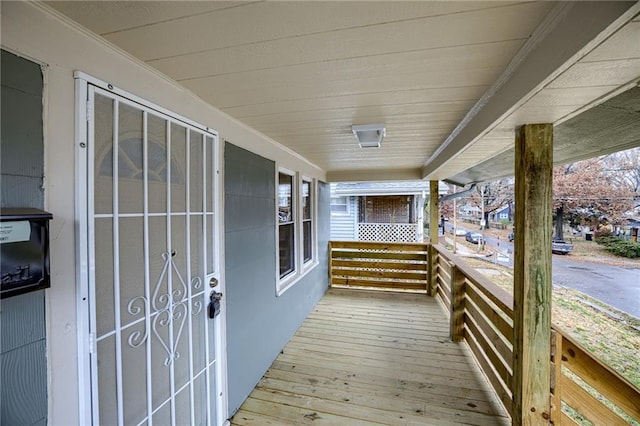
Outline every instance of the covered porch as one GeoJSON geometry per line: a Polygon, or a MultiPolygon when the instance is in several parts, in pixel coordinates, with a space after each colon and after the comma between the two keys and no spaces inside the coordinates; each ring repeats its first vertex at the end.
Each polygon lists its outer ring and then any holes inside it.
{"type": "Polygon", "coordinates": [[[640,419],[638,391],[552,327],[550,320],[551,256],[550,250],[552,166],[640,146],[640,44],[640,2],[116,2],[21,2],[2,2],[3,104],[11,92],[18,100],[3,109],[3,181],[3,207],[42,207],[51,212],[51,289],[30,293],[28,299],[3,301],[2,324],[14,324],[16,340],[0,351],[16,377],[3,375],[2,387],[17,403],[2,405],[2,424],[228,424],[228,419],[256,424],[448,422],[529,424],[572,423],[560,411],[563,402],[597,424],[624,424],[625,420],[562,373],[565,366],[630,418],[640,419]],[[430,244],[347,247],[330,244],[330,182],[430,181],[430,224],[438,222],[438,182],[448,181],[461,187],[516,174],[515,295],[505,294],[440,246],[432,225],[430,244]],[[385,139],[367,148],[354,140],[354,127],[380,125],[385,139]],[[35,71],[28,75],[17,68],[7,73],[9,60],[35,71]],[[36,331],[24,345],[22,324],[36,331]],[[242,405],[266,371],[255,393],[242,405]],[[179,295],[198,298],[186,304],[179,295]],[[22,356],[31,347],[38,356],[22,356]],[[24,378],[38,371],[38,380],[24,378]]]}

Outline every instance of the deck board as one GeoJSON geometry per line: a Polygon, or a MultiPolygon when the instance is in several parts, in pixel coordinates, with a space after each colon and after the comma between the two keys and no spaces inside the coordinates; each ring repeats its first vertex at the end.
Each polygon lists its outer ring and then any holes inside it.
{"type": "Polygon", "coordinates": [[[471,352],[465,344],[451,342],[448,335],[448,317],[436,300],[423,294],[387,293],[371,291],[331,289],[306,320],[232,419],[232,425],[303,425],[307,424],[322,425],[445,425],[450,424],[507,425],[510,421],[471,356],[471,352]]]}

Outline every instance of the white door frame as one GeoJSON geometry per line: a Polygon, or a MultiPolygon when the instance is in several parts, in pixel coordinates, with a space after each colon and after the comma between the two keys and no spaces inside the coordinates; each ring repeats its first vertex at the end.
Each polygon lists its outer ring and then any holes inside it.
{"type": "MultiPolygon", "coordinates": [[[[215,157],[216,164],[212,165],[214,182],[214,229],[216,237],[213,241],[217,264],[213,275],[207,275],[206,278],[215,277],[220,283],[215,289],[224,293],[224,278],[223,190],[221,175],[222,165],[222,148],[217,133],[211,129],[111,85],[81,72],[74,72],[76,96],[75,162],[76,166],[75,192],[76,208],[76,258],[77,332],[79,384],[79,424],[98,424],[93,419],[93,395],[97,393],[97,383],[92,378],[92,369],[96,368],[95,361],[90,355],[96,351],[95,336],[92,331],[91,324],[95,324],[95,300],[90,294],[90,283],[95,272],[92,268],[93,262],[94,237],[90,223],[92,219],[90,208],[93,204],[93,164],[92,146],[93,136],[89,131],[89,123],[92,113],[93,104],[89,100],[90,85],[176,120],[209,134],[218,148],[215,157]]],[[[221,301],[221,309],[220,320],[213,321],[213,331],[216,338],[215,347],[216,413],[215,426],[228,424],[228,395],[226,349],[226,305],[224,296],[221,301]]],[[[211,406],[207,403],[209,417],[211,421],[211,406]]]]}

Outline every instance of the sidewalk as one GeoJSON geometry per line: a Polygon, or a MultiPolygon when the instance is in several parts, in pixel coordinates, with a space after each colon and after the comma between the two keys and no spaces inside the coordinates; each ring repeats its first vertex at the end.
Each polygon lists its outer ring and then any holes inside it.
{"type": "MultiPolygon", "coordinates": [[[[456,245],[456,255],[463,257],[474,257],[484,259],[489,259],[506,266],[511,266],[512,259],[510,254],[502,252],[495,247],[486,244],[484,251],[480,251],[470,248],[464,244],[457,242],[456,245]]],[[[440,241],[443,242],[443,237],[445,244],[452,247],[453,245],[453,238],[446,235],[440,236],[440,241]]]]}

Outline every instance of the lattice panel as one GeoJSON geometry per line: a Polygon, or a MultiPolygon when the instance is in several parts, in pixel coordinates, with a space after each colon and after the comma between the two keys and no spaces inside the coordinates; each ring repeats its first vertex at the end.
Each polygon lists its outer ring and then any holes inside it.
{"type": "Polygon", "coordinates": [[[403,224],[381,223],[358,223],[358,240],[361,241],[397,242],[416,242],[416,224],[403,224]]]}

